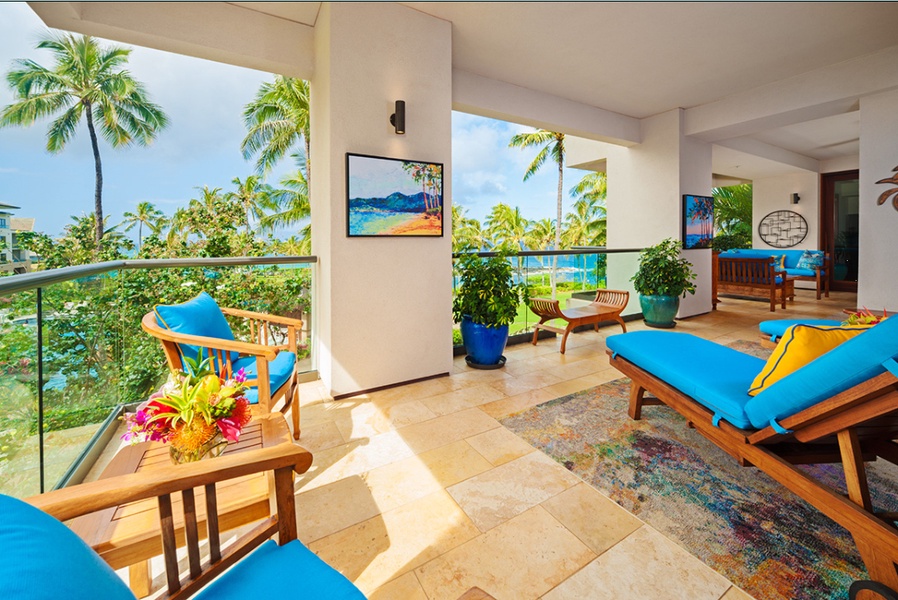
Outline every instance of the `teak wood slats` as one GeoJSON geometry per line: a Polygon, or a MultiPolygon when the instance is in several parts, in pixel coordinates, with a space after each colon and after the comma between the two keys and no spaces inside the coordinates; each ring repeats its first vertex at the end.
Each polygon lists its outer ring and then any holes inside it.
{"type": "Polygon", "coordinates": [[[786,276],[785,272],[776,271],[773,258],[740,258],[722,257],[712,254],[712,268],[714,275],[714,284],[712,288],[712,308],[716,310],[719,293],[724,293],[765,298],[769,298],[771,312],[775,312],[777,301],[777,292],[779,292],[779,301],[782,309],[786,309],[786,298],[794,298],[794,280],[786,276]]]}
{"type": "Polygon", "coordinates": [[[307,450],[293,444],[287,436],[287,442],[182,465],[163,464],[135,473],[121,475],[54,491],[28,499],[29,503],[63,521],[75,518],[90,521],[94,514],[115,511],[118,507],[150,502],[158,507],[158,520],[153,527],[155,536],[161,539],[168,590],[161,598],[179,599],[188,597],[234,564],[263,542],[276,534],[281,545],[295,539],[297,531],[293,479],[293,473],[304,473],[311,466],[312,456],[307,450]],[[218,510],[224,486],[233,481],[261,475],[264,480],[266,471],[271,473],[271,501],[275,508],[274,514],[267,515],[252,529],[226,548],[222,548],[220,532],[225,529],[218,510]],[[176,550],[179,545],[187,545],[188,573],[179,573],[176,550]],[[204,537],[208,544],[208,551],[203,559],[200,542],[204,537]]]}
{"type": "Polygon", "coordinates": [[[614,290],[599,290],[593,302],[585,306],[575,307],[562,310],[558,301],[549,299],[535,298],[530,300],[530,308],[540,318],[540,322],[535,325],[532,343],[537,344],[539,330],[543,329],[563,335],[560,350],[563,355],[566,349],[566,342],[569,334],[575,327],[592,324],[597,332],[599,323],[613,320],[620,324],[624,333],[628,330],[621,316],[622,311],[626,308],[629,298],[629,292],[614,290]],[[568,323],[564,329],[550,325],[546,322],[560,318],[568,323]]]}
{"type": "Polygon", "coordinates": [[[893,515],[874,513],[863,462],[880,458],[898,465],[898,445],[892,440],[898,436],[898,377],[886,372],[781,421],[780,425],[787,433],[779,433],[771,427],[756,431],[742,430],[722,420],[716,427],[713,422],[713,413],[680,391],[621,357],[611,355],[609,363],[631,379],[629,415],[638,421],[644,405],[663,404],[677,411],[700,433],[736,459],[741,465],[757,467],[849,531],[872,578],[898,591],[898,534],[893,515]],[[845,472],[848,497],[816,480],[794,465],[821,462],[840,462],[845,472]],[[645,398],[646,391],[655,397],[645,398]]]}

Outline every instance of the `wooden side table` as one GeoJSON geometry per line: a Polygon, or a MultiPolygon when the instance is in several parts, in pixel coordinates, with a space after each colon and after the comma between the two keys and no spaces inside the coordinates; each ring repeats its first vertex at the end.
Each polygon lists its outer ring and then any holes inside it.
{"type": "MultiPolygon", "coordinates": [[[[150,559],[163,553],[157,503],[152,500],[143,500],[74,519],[70,525],[114,570],[128,566],[131,588],[139,598],[150,594],[152,577],[149,566],[150,559]]],[[[228,480],[217,487],[217,495],[220,529],[226,531],[273,515],[269,493],[271,481],[264,473],[228,480]]],[[[223,453],[228,454],[253,449],[293,443],[286,421],[281,413],[269,413],[255,416],[242,432],[239,444],[229,444],[223,453]]],[[[100,479],[137,472],[162,464],[171,465],[168,445],[155,442],[145,442],[121,449],[101,474],[100,479]]],[[[178,498],[173,503],[177,545],[184,546],[183,502],[178,498]]],[[[197,489],[196,505],[200,538],[206,535],[205,493],[197,489]]]]}

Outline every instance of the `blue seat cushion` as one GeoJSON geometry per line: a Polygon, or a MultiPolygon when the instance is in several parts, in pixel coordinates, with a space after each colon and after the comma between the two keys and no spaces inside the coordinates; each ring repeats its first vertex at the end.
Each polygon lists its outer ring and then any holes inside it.
{"type": "MultiPolygon", "coordinates": [[[[232,330],[216,302],[207,292],[201,292],[198,296],[186,302],[172,305],[156,305],[155,310],[158,325],[174,332],[233,341],[235,340],[232,330]]],[[[182,355],[195,360],[200,350],[197,346],[185,344],[178,344],[182,355]]],[[[237,361],[238,352],[231,352],[230,357],[232,362],[237,361]]]]}
{"type": "MultiPolygon", "coordinates": [[[[296,357],[294,353],[282,350],[269,365],[269,372],[270,390],[272,394],[287,382],[293,372],[296,361],[296,357]]],[[[234,373],[243,368],[248,379],[257,379],[257,361],[256,357],[240,357],[233,364],[234,373]]],[[[251,387],[245,395],[252,405],[258,403],[258,387],[251,387]]]]}
{"type": "Polygon", "coordinates": [[[639,331],[607,337],[606,343],[609,350],[669,384],[737,427],[747,428],[752,425],[745,413],[744,406],[753,399],[747,394],[753,380],[766,364],[764,360],[689,334],[657,331],[639,331]]]}
{"type": "Polygon", "coordinates": [[[771,341],[775,341],[782,337],[787,329],[792,326],[799,324],[818,326],[837,326],[841,325],[841,321],[821,319],[776,319],[761,322],[758,327],[762,333],[770,336],[771,341]]]}
{"type": "Polygon", "coordinates": [[[806,250],[792,250],[786,249],[768,250],[748,248],[750,249],[732,249],[721,253],[720,256],[724,257],[741,258],[764,258],[776,256],[784,256],[784,267],[786,270],[798,268],[800,259],[806,250]]]}
{"type": "Polygon", "coordinates": [[[891,317],[826,353],[764,390],[745,405],[745,412],[753,426],[760,429],[771,423],[790,416],[885,372],[886,364],[898,357],[898,318],[891,317]]]}
{"type": "Polygon", "coordinates": [[[0,544],[5,558],[0,563],[0,598],[35,600],[54,600],[64,598],[71,600],[134,600],[135,597],[122,580],[89,546],[60,521],[22,501],[0,494],[0,544]]]}
{"type": "Polygon", "coordinates": [[[816,271],[810,269],[792,268],[786,268],[785,271],[787,275],[794,277],[816,277],[816,271]]]}
{"type": "Polygon", "coordinates": [[[269,540],[212,583],[207,586],[195,596],[195,600],[247,600],[255,598],[273,599],[278,598],[345,600],[364,600],[365,596],[344,576],[324,562],[297,540],[292,541],[280,547],[273,541],[269,540]]]}

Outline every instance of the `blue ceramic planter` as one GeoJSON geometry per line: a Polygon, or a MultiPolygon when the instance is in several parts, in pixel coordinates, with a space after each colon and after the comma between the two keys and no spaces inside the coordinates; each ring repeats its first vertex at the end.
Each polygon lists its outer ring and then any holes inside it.
{"type": "Polygon", "coordinates": [[[640,304],[646,325],[657,328],[673,328],[676,324],[674,319],[678,311],[680,296],[647,296],[639,295],[640,304]]]}
{"type": "Polygon", "coordinates": [[[509,325],[491,327],[473,322],[469,317],[464,316],[460,325],[461,332],[466,351],[472,362],[482,365],[494,365],[499,363],[508,338],[509,325]]]}

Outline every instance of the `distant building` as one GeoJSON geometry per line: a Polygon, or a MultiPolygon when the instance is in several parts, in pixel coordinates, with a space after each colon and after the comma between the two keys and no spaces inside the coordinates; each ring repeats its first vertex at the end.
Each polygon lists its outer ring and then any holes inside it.
{"type": "Polygon", "coordinates": [[[30,251],[19,247],[20,233],[33,231],[35,218],[27,218],[13,217],[11,211],[20,208],[16,206],[0,203],[0,240],[2,240],[2,248],[0,248],[0,272],[7,272],[24,273],[31,270],[32,262],[32,255],[30,251]]]}

